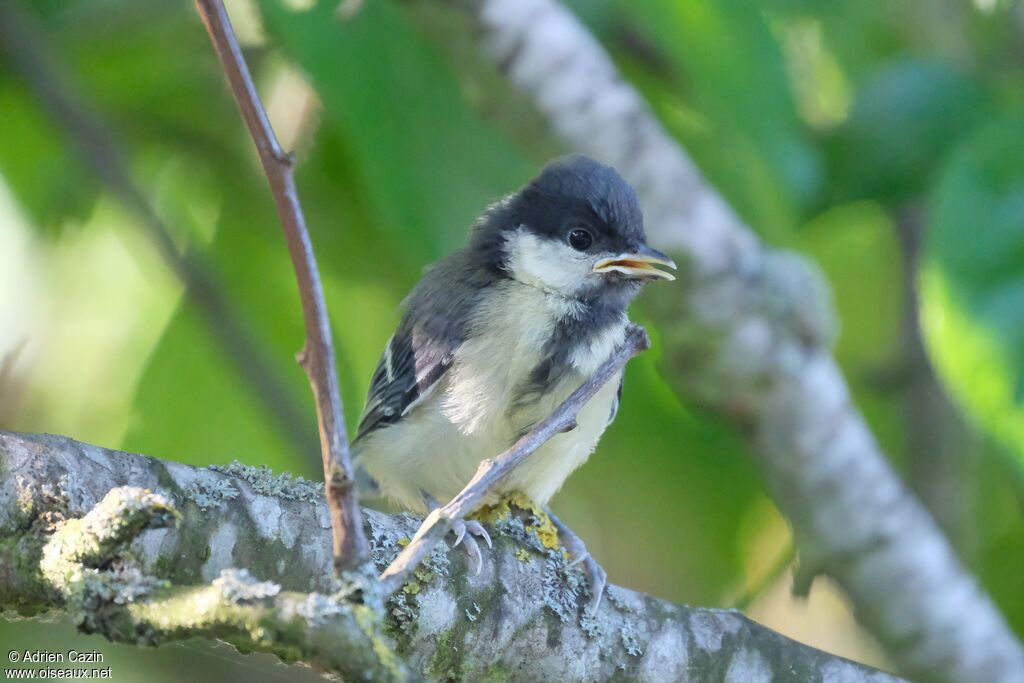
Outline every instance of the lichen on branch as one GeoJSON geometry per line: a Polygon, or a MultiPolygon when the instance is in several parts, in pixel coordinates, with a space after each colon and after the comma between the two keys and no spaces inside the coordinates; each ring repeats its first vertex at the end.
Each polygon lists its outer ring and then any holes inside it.
{"type": "Polygon", "coordinates": [[[101,502],[83,518],[66,520],[53,534],[44,548],[40,568],[44,576],[57,590],[66,591],[76,584],[82,582],[84,575],[101,572],[97,568],[116,559],[120,551],[146,528],[161,528],[171,525],[177,516],[171,505],[164,497],[147,490],[128,486],[111,489],[101,502]]]}
{"type": "MultiPolygon", "coordinates": [[[[758,625],[735,611],[687,608],[612,586],[595,616],[584,618],[585,583],[576,568],[568,567],[561,549],[547,547],[528,511],[513,505],[488,516],[495,542],[479,576],[469,575],[464,555],[439,543],[390,601],[377,605],[356,586],[333,579],[329,511],[320,496],[295,496],[294,481],[234,467],[231,474],[100,448],[62,437],[0,433],[0,608],[29,614],[65,609],[82,628],[121,642],[152,645],[193,637],[219,639],[245,650],[272,653],[287,661],[301,661],[352,680],[425,676],[432,680],[605,680],[618,677],[641,681],[722,681],[728,672],[752,671],[773,676],[775,683],[835,680],[890,683],[893,677],[801,645],[758,625]],[[233,492],[216,500],[216,515],[206,511],[212,490],[233,492]]],[[[421,520],[407,514],[391,515],[365,510],[371,556],[378,569],[388,566],[416,531],[421,520]]]]}
{"type": "Polygon", "coordinates": [[[111,489],[84,517],[60,522],[43,547],[39,568],[42,578],[58,593],[58,601],[79,629],[115,640],[153,646],[194,637],[216,638],[233,644],[244,650],[272,653],[289,662],[303,661],[351,680],[400,681],[416,679],[396,656],[381,632],[379,612],[351,598],[353,592],[339,582],[333,594],[285,592],[277,582],[257,580],[247,569],[224,568],[209,585],[174,586],[167,580],[151,576],[126,552],[129,544],[147,529],[169,528],[180,517],[167,497],[142,488],[125,486],[111,489]]]}

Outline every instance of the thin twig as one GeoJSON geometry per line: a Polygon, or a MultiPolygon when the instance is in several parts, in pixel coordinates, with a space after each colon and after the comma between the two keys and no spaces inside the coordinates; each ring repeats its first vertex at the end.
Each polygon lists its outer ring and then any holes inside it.
{"type": "Polygon", "coordinates": [[[481,462],[473,478],[449,503],[433,511],[425,518],[411,542],[381,574],[385,595],[389,595],[397,591],[436,544],[448,534],[455,522],[472,512],[489,493],[493,492],[498,484],[533,453],[555,435],[575,429],[578,412],[607,382],[621,372],[630,359],[649,348],[650,340],[645,329],[637,325],[630,325],[624,342],[605,363],[546,418],[537,424],[508,449],[495,457],[481,462]]]}
{"type": "Polygon", "coordinates": [[[255,144],[276,202],[298,282],[305,320],[306,342],[298,357],[312,385],[318,416],[327,500],[332,518],[335,569],[357,568],[367,558],[368,547],[355,494],[329,322],[317,265],[293,177],[294,155],[282,149],[260,100],[221,0],[196,0],[196,4],[227,76],[233,94],[255,144]]]}
{"type": "Polygon", "coordinates": [[[18,72],[52,120],[62,129],[81,160],[137,218],[162,259],[184,285],[189,303],[194,306],[229,360],[237,366],[240,375],[298,452],[307,454],[313,450],[307,422],[291,395],[252,338],[245,322],[227,301],[220,284],[198,254],[181,252],[176,246],[170,229],[128,172],[125,158],[108,126],[68,81],[62,67],[56,62],[46,36],[26,9],[16,2],[0,2],[0,44],[12,67],[18,72]]]}

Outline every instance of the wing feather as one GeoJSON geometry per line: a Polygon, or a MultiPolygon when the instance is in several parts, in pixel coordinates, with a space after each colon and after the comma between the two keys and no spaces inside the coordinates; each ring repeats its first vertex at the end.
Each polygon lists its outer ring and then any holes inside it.
{"type": "Polygon", "coordinates": [[[454,361],[456,351],[466,337],[466,327],[477,305],[494,279],[494,275],[473,261],[470,252],[462,250],[453,253],[429,269],[405,301],[406,312],[397,330],[388,343],[372,379],[366,407],[357,430],[356,440],[376,430],[394,423],[415,409],[437,386],[454,361]]]}
{"type": "Polygon", "coordinates": [[[367,401],[356,435],[357,440],[377,429],[390,425],[406,415],[418,405],[436,386],[453,361],[456,344],[451,340],[429,334],[421,327],[415,324],[407,317],[389,340],[372,379],[367,401]]]}

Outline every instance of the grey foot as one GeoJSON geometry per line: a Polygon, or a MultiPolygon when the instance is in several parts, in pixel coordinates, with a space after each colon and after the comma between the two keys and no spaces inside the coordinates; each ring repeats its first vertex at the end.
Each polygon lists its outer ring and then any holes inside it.
{"type": "Polygon", "coordinates": [[[590,590],[590,598],[585,609],[587,614],[594,615],[598,610],[607,582],[607,573],[590,554],[581,538],[551,512],[547,510],[548,515],[558,532],[559,540],[572,557],[569,566],[574,567],[582,564],[584,572],[588,578],[590,590]]]}
{"type": "MultiPolygon", "coordinates": [[[[475,575],[479,575],[482,568],[482,555],[479,545],[474,537],[480,538],[487,544],[488,548],[492,548],[492,541],[482,524],[474,520],[455,520],[452,525],[452,531],[455,535],[455,540],[452,547],[462,546],[469,557],[470,571],[475,575]]],[[[428,494],[423,493],[424,500],[430,509],[440,507],[439,501],[428,494]]]]}

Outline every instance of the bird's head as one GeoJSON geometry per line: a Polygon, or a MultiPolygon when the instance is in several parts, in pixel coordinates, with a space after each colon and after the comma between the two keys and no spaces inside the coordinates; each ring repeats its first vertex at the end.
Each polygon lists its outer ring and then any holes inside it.
{"type": "Polygon", "coordinates": [[[564,296],[585,299],[599,298],[626,306],[646,280],[674,280],[673,275],[655,266],[675,267],[672,259],[647,245],[643,224],[643,219],[636,193],[614,169],[582,156],[570,156],[553,160],[529,184],[490,208],[477,224],[471,242],[471,251],[490,266],[518,280],[564,296]]]}

